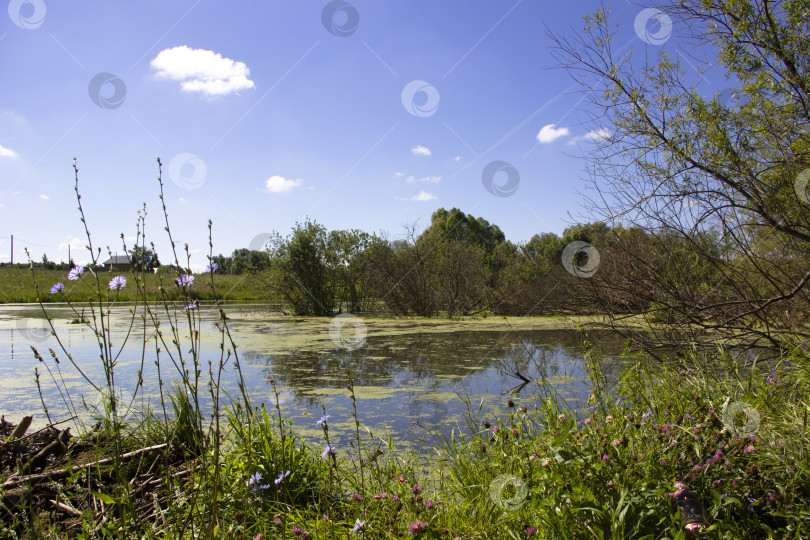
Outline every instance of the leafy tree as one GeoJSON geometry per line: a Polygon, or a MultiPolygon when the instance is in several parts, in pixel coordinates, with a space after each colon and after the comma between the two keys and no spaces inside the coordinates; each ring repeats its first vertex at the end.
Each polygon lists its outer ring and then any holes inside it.
{"type": "MultiPolygon", "coordinates": [[[[699,71],[719,65],[739,98],[727,101],[722,90],[710,94],[698,86],[700,74],[687,69],[662,46],[655,61],[614,46],[615,29],[605,8],[585,18],[585,31],[569,38],[556,37],[556,51],[561,61],[584,86],[598,90],[589,96],[595,111],[594,129],[603,134],[590,158],[593,187],[597,195],[587,201],[587,211],[615,229],[617,224],[644,229],[649,240],[643,253],[616,236],[611,240],[617,262],[640,277],[633,293],[642,300],[654,291],[657,302],[670,310],[673,326],[658,334],[660,341],[681,345],[725,339],[755,345],[779,347],[787,337],[796,313],[810,314],[807,284],[810,279],[810,210],[803,173],[810,165],[810,0],[672,0],[660,6],[682,35],[699,47],[700,58],[689,58],[699,71]],[[668,270],[661,267],[666,260],[673,262],[668,270]]],[[[620,272],[605,272],[600,290],[606,296],[617,283],[626,283],[620,272]],[[621,278],[611,283],[604,277],[621,278]]],[[[794,338],[806,339],[808,333],[792,329],[794,338]]]]}
{"type": "Polygon", "coordinates": [[[156,253],[151,249],[141,246],[136,245],[128,251],[129,257],[133,265],[146,271],[151,272],[160,267],[161,264],[156,253]]]}

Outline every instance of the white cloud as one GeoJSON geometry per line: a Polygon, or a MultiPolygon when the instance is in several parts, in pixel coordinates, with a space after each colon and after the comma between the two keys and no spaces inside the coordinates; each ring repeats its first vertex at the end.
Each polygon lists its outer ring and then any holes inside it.
{"type": "Polygon", "coordinates": [[[606,128],[600,128],[595,130],[589,131],[583,138],[587,140],[605,140],[609,138],[611,134],[610,130],[606,128]]]}
{"type": "Polygon", "coordinates": [[[425,183],[423,182],[437,183],[441,181],[441,176],[424,177],[418,179],[413,176],[409,176],[406,180],[407,183],[425,183]]]}
{"type": "Polygon", "coordinates": [[[419,194],[409,198],[398,198],[399,200],[406,201],[427,201],[438,198],[435,195],[428,193],[423,190],[420,190],[419,194]]]}
{"type": "Polygon", "coordinates": [[[265,181],[265,187],[268,192],[273,193],[284,193],[288,192],[302,184],[302,179],[297,179],[293,180],[284,178],[284,177],[275,175],[265,181]]]}
{"type": "Polygon", "coordinates": [[[404,176],[404,173],[400,172],[395,172],[394,175],[395,177],[399,177],[404,176]]]}
{"type": "Polygon", "coordinates": [[[66,251],[70,245],[71,250],[79,249],[80,250],[85,248],[85,242],[78,238],[74,237],[68,236],[68,242],[62,242],[59,244],[57,249],[61,251],[66,251]]]}
{"type": "Polygon", "coordinates": [[[610,129],[605,128],[601,128],[592,130],[584,135],[576,137],[570,140],[567,144],[572,145],[579,143],[579,141],[600,141],[607,140],[611,135],[610,129]]]}
{"type": "Polygon", "coordinates": [[[456,156],[453,159],[455,160],[453,161],[460,162],[462,158],[462,156],[456,156]]]}
{"type": "Polygon", "coordinates": [[[178,200],[181,203],[186,203],[187,201],[187,199],[183,197],[179,197],[178,200]]]}
{"type": "Polygon", "coordinates": [[[210,50],[194,49],[184,45],[161,51],[151,62],[151,67],[158,71],[156,77],[182,81],[181,87],[183,91],[192,92],[201,92],[206,95],[211,96],[223,95],[254,87],[254,82],[248,78],[250,71],[244,62],[236,62],[210,50]]]}
{"type": "Polygon", "coordinates": [[[5,157],[14,158],[18,156],[17,152],[11,149],[6,148],[1,145],[0,146],[0,157],[5,157]]]}
{"type": "Polygon", "coordinates": [[[569,135],[569,129],[565,127],[559,128],[555,128],[556,124],[549,124],[544,126],[543,126],[537,135],[537,141],[541,143],[550,143],[557,139],[569,135]]]}
{"type": "Polygon", "coordinates": [[[431,156],[432,154],[430,149],[421,145],[414,146],[411,150],[412,155],[417,156],[431,156]]]}
{"type": "Polygon", "coordinates": [[[39,197],[41,199],[45,200],[49,200],[49,196],[44,194],[40,194],[39,197]]]}

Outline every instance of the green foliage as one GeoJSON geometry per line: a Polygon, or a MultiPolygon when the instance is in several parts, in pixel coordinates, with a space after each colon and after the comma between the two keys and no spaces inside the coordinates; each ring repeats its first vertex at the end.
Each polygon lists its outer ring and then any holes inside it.
{"type": "Polygon", "coordinates": [[[128,251],[129,257],[133,264],[147,272],[151,272],[155,269],[160,267],[161,265],[155,250],[136,245],[128,251]]]}

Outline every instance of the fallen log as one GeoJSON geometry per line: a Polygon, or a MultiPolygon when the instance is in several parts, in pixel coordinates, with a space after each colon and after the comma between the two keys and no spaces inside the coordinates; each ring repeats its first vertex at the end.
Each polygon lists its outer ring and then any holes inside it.
{"type": "MultiPolygon", "coordinates": [[[[115,463],[116,458],[106,458],[74,467],[69,469],[61,469],[38,474],[29,475],[16,479],[8,480],[0,486],[4,490],[12,489],[26,483],[34,484],[48,480],[57,480],[65,478],[79,472],[95,467],[99,467],[115,463]]],[[[127,460],[145,453],[162,449],[168,446],[166,443],[144,448],[120,455],[120,460],[127,460]]]]}
{"type": "Polygon", "coordinates": [[[20,422],[17,426],[14,431],[10,436],[9,441],[13,440],[18,439],[23,436],[32,423],[33,416],[25,416],[20,422]]]}

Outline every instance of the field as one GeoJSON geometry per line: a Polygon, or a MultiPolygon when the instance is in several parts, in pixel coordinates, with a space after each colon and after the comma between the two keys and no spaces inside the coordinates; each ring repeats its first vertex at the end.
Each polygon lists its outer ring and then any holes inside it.
{"type": "MultiPolygon", "coordinates": [[[[58,282],[64,283],[64,292],[71,302],[86,302],[99,299],[93,274],[85,274],[80,281],[68,281],[67,272],[58,270],[39,270],[35,272],[36,286],[30,269],[10,268],[0,268],[0,303],[26,303],[37,302],[37,296],[44,303],[65,301],[62,294],[50,294],[51,287],[58,282]]],[[[197,274],[195,277],[194,298],[201,300],[210,300],[217,298],[224,301],[267,302],[272,300],[259,283],[248,275],[215,275],[213,283],[209,274],[197,274]]],[[[173,282],[176,276],[168,272],[156,274],[139,274],[138,279],[143,279],[143,288],[149,300],[155,300],[162,296],[157,291],[162,285],[166,299],[175,300],[182,298],[181,289],[173,282]]],[[[99,274],[101,285],[106,288],[108,283],[114,276],[121,275],[127,278],[127,285],[117,293],[117,301],[133,302],[139,294],[134,274],[130,273],[105,272],[99,274]]],[[[110,290],[110,298],[115,297],[115,292],[110,290]]]]}

